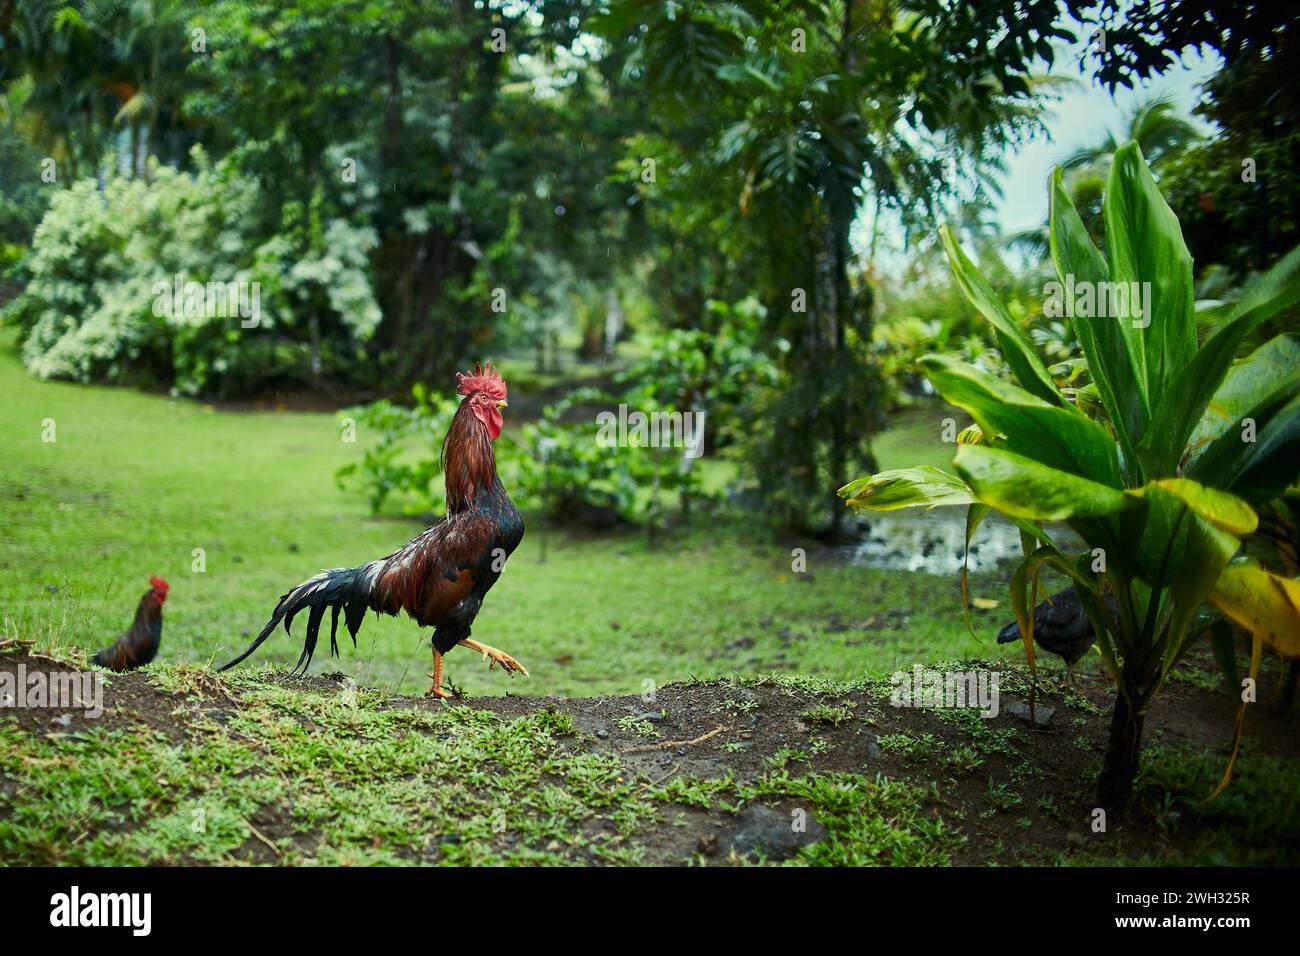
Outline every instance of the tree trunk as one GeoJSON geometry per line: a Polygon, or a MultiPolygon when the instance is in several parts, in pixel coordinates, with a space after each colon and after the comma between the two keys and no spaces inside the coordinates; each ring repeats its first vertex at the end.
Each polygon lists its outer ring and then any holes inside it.
{"type": "Polygon", "coordinates": [[[311,372],[313,384],[319,387],[321,383],[322,367],[320,325],[318,314],[313,310],[309,320],[311,359],[311,372]]]}
{"type": "MultiPolygon", "coordinates": [[[[1097,801],[1111,820],[1119,818],[1128,804],[1139,767],[1140,750],[1149,696],[1133,693],[1130,697],[1121,692],[1117,697],[1110,726],[1108,744],[1097,789],[1097,801]]],[[[1122,683],[1125,676],[1121,673],[1122,683]]]]}
{"type": "Polygon", "coordinates": [[[131,173],[131,180],[140,179],[142,173],[140,160],[141,144],[141,123],[137,120],[133,120],[130,127],[131,173]]]}

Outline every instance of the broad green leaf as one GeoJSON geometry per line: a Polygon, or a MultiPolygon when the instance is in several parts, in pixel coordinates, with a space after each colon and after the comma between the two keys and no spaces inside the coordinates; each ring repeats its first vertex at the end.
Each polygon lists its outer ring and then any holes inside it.
{"type": "Polygon", "coordinates": [[[1042,464],[1029,458],[1002,449],[976,445],[960,445],[957,450],[953,465],[975,493],[978,500],[1012,516],[1033,520],[1060,521],[1078,517],[1092,517],[1112,514],[1130,506],[1132,502],[1119,490],[1042,464]]]}
{"type": "Polygon", "coordinates": [[[931,383],[948,402],[969,412],[986,435],[1004,435],[1003,447],[1048,466],[1115,487],[1122,487],[1114,442],[1104,428],[1080,414],[1046,403],[1027,392],[967,364],[945,356],[928,356],[921,362],[931,383]]]}
{"type": "Polygon", "coordinates": [[[941,505],[971,505],[975,500],[970,489],[962,480],[931,465],[917,468],[888,471],[853,481],[839,489],[838,493],[848,505],[861,510],[888,511],[911,507],[933,507],[941,505]]]}
{"type": "Polygon", "coordinates": [[[1243,294],[1229,313],[1229,323],[1244,321],[1246,330],[1253,329],[1261,322],[1300,302],[1300,246],[1297,246],[1278,261],[1243,294]]]}
{"type": "MultiPolygon", "coordinates": [[[[1150,417],[1145,377],[1140,362],[1141,344],[1132,326],[1114,320],[1076,317],[1073,326],[1088,361],[1089,370],[1100,394],[1128,463],[1136,467],[1138,442],[1150,417]]],[[[1063,185],[1059,166],[1052,176],[1050,207],[1050,245],[1058,276],[1063,286],[1084,281],[1095,284],[1109,280],[1110,274],[1106,263],[1092,241],[1063,185]]],[[[1140,475],[1133,475],[1132,483],[1140,483],[1140,475]]]]}
{"type": "Polygon", "coordinates": [[[1209,443],[1222,435],[1231,427],[1237,427],[1253,408],[1270,405],[1280,397],[1282,405],[1300,392],[1300,337],[1293,335],[1279,335],[1252,352],[1247,358],[1231,367],[1188,440],[1187,461],[1195,461],[1209,443]]]}
{"type": "Polygon", "coordinates": [[[967,299],[994,327],[1003,356],[1022,387],[1039,398],[1053,405],[1067,405],[1043,363],[1034,350],[1030,341],[1008,312],[1000,299],[961,249],[948,227],[944,224],[939,231],[948,257],[951,270],[967,299]]]}
{"type": "Polygon", "coordinates": [[[1172,465],[1182,459],[1187,443],[1194,442],[1193,433],[1209,414],[1213,414],[1213,403],[1218,401],[1220,390],[1234,374],[1229,369],[1244,338],[1279,309],[1300,300],[1300,247],[1297,247],[1255,284],[1232,312],[1229,321],[1202,346],[1191,362],[1170,385],[1166,401],[1161,403],[1142,451],[1144,457],[1165,474],[1172,473],[1172,465]]]}
{"type": "MultiPolygon", "coordinates": [[[[1166,676],[1183,652],[1190,635],[1190,626],[1223,569],[1241,547],[1239,538],[1206,519],[1185,498],[1177,498],[1189,511],[1180,534],[1175,536],[1172,547],[1166,552],[1168,564],[1166,575],[1173,610],[1165,635],[1162,676],[1166,676]]],[[[1158,493],[1164,493],[1164,488],[1158,488],[1158,493]]]]}
{"type": "MultiPolygon", "coordinates": [[[[1284,491],[1300,478],[1300,393],[1284,405],[1264,404],[1248,410],[1245,417],[1252,422],[1253,435],[1245,428],[1231,428],[1212,444],[1188,469],[1188,474],[1199,482],[1228,489],[1248,502],[1261,505],[1284,491]]],[[[1275,396],[1270,402],[1280,400],[1275,396]]]]}
{"type": "Polygon", "coordinates": [[[1197,350],[1192,289],[1192,263],[1177,218],[1160,193],[1136,143],[1130,142],[1120,147],[1114,155],[1103,205],[1110,278],[1113,283],[1150,284],[1149,314],[1136,321],[1146,327],[1135,327],[1143,347],[1143,356],[1139,368],[1144,369],[1148,396],[1164,398],[1173,381],[1192,359],[1197,350]]]}
{"type": "Polygon", "coordinates": [[[1229,565],[1219,576],[1208,599],[1226,615],[1255,636],[1269,643],[1286,656],[1300,656],[1300,580],[1279,577],[1250,562],[1244,561],[1229,565]]]}
{"type": "MultiPolygon", "coordinates": [[[[1240,547],[1238,539],[1202,518],[1189,499],[1205,510],[1230,513],[1237,522],[1246,523],[1237,506],[1223,502],[1209,489],[1198,489],[1193,481],[1183,486],[1176,485],[1178,493],[1155,483],[1127,492],[1130,498],[1141,501],[1143,506],[1121,514],[1122,548],[1135,559],[1126,569],[1157,591],[1172,589],[1176,600],[1181,593],[1194,594],[1197,589],[1191,585],[1204,574],[1213,572],[1202,586],[1208,590],[1218,572],[1240,547]]],[[[1203,590],[1195,599],[1198,606],[1204,599],[1203,590]]]]}

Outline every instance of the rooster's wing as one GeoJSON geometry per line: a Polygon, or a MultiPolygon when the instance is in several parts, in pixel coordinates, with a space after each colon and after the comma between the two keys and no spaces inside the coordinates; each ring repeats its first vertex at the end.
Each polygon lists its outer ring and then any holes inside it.
{"type": "Polygon", "coordinates": [[[440,521],[381,562],[371,592],[371,605],[374,610],[394,615],[403,610],[422,626],[438,627],[457,622],[467,614],[470,620],[477,611],[483,595],[500,574],[493,567],[493,553],[497,545],[497,530],[488,515],[472,511],[453,514],[440,521]]]}

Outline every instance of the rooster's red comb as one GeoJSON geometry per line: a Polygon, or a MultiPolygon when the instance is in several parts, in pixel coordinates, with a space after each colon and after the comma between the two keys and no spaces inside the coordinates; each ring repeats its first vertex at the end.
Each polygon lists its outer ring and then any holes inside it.
{"type": "Polygon", "coordinates": [[[490,363],[482,367],[477,362],[473,372],[457,373],[457,390],[460,394],[468,396],[478,392],[484,392],[495,398],[502,399],[506,398],[506,384],[500,374],[490,363]]]}
{"type": "Polygon", "coordinates": [[[169,587],[168,583],[163,579],[152,575],[149,580],[152,587],[153,587],[157,590],[167,591],[169,587]]]}

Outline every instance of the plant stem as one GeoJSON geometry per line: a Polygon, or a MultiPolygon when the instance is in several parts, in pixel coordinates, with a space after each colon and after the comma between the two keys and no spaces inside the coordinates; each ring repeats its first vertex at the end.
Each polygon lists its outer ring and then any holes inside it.
{"type": "MultiPolygon", "coordinates": [[[[1129,801],[1139,766],[1139,757],[1149,695],[1131,691],[1117,695],[1109,732],[1108,744],[1097,789],[1097,801],[1111,820],[1118,819],[1123,813],[1129,801]]],[[[1121,672],[1121,686],[1130,682],[1121,672]]]]}

